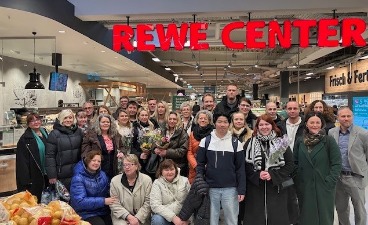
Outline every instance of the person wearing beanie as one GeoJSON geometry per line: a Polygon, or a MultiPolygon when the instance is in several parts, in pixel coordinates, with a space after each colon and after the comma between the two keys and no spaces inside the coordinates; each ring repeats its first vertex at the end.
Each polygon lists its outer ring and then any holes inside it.
{"type": "Polygon", "coordinates": [[[59,114],[57,119],[54,124],[53,129],[48,136],[46,145],[45,158],[46,170],[49,180],[49,184],[55,184],[59,179],[65,186],[69,191],[71,179],[73,175],[73,169],[75,165],[80,161],[81,157],[81,146],[83,135],[82,131],[76,124],[76,119],[74,113],[69,109],[63,109],[59,114]]]}

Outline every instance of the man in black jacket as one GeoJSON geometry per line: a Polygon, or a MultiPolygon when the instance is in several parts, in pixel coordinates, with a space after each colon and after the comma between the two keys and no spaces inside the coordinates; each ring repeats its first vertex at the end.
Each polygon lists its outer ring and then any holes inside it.
{"type": "Polygon", "coordinates": [[[238,94],[238,87],[234,84],[229,84],[227,87],[226,94],[227,95],[223,97],[222,101],[218,104],[214,110],[214,114],[225,114],[228,116],[229,116],[233,113],[239,110],[240,97],[238,94]]]}

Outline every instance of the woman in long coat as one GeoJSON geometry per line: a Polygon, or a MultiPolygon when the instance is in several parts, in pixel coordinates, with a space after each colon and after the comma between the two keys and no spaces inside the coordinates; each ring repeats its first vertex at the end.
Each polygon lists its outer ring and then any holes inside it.
{"type": "Polygon", "coordinates": [[[246,173],[247,185],[245,197],[244,224],[249,225],[290,225],[287,207],[287,200],[288,190],[282,188],[282,183],[288,179],[294,168],[292,153],[287,143],[282,146],[277,144],[281,133],[270,116],[265,114],[258,117],[254,130],[253,137],[245,144],[244,149],[246,149],[246,173]],[[274,146],[277,150],[286,148],[286,151],[282,154],[283,151],[279,151],[280,153],[275,161],[271,163],[271,146],[274,146]]]}
{"type": "Polygon", "coordinates": [[[294,161],[297,168],[297,174],[295,178],[300,211],[300,225],[332,225],[334,220],[335,189],[337,180],[341,170],[341,157],[338,145],[333,138],[325,134],[323,115],[317,112],[311,112],[305,117],[306,130],[303,138],[297,140],[294,146],[294,161]]]}
{"type": "Polygon", "coordinates": [[[39,115],[35,113],[32,113],[27,116],[27,125],[28,127],[20,138],[17,144],[16,159],[16,175],[17,187],[18,191],[23,191],[27,190],[37,197],[39,203],[41,200],[41,194],[44,188],[48,187],[48,179],[46,174],[45,165],[45,150],[46,140],[48,135],[45,129],[41,127],[42,123],[39,115]]]}

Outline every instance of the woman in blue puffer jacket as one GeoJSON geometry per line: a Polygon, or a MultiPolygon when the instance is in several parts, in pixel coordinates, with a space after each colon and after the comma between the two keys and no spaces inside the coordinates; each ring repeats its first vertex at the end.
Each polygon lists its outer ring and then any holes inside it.
{"type": "Polygon", "coordinates": [[[79,162],[74,169],[74,175],[72,179],[70,191],[71,197],[71,205],[78,214],[92,225],[112,225],[110,211],[108,206],[115,202],[117,198],[109,197],[109,180],[105,173],[100,169],[102,157],[101,152],[97,150],[94,150],[87,153],[84,159],[79,162]]]}

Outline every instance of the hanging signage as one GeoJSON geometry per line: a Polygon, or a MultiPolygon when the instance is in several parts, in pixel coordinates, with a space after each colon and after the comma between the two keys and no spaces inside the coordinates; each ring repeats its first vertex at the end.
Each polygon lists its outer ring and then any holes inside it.
{"type": "Polygon", "coordinates": [[[360,91],[366,91],[368,84],[368,60],[363,60],[355,63],[350,66],[335,69],[328,72],[325,76],[325,93],[337,93],[341,92],[360,91]]]}
{"type": "Polygon", "coordinates": [[[188,100],[187,96],[172,96],[172,109],[173,111],[178,110],[179,110],[182,103],[187,101],[188,100]]]}
{"type": "Polygon", "coordinates": [[[208,93],[215,94],[216,92],[216,86],[205,86],[204,89],[204,93],[208,93]]]}
{"type": "MultiPolygon", "coordinates": [[[[366,24],[363,19],[355,18],[346,18],[341,20],[335,19],[305,20],[296,20],[292,21],[286,20],[282,23],[275,21],[255,21],[243,22],[241,21],[228,23],[223,29],[221,35],[223,44],[230,49],[239,50],[247,48],[252,49],[274,48],[278,45],[284,48],[290,48],[293,41],[299,43],[300,47],[305,48],[310,46],[309,34],[311,29],[317,28],[317,47],[334,47],[341,46],[346,47],[351,45],[362,46],[368,45],[362,35],[366,29],[366,24]],[[241,42],[235,42],[230,39],[231,33],[236,30],[244,31],[245,40],[241,42]],[[299,29],[299,35],[298,40],[292,40],[292,29],[299,29]],[[267,34],[262,28],[268,27],[267,34]],[[264,37],[269,37],[266,41],[261,40],[264,37]],[[341,38],[341,44],[338,42],[341,38]],[[337,31],[340,30],[340,35],[337,31]]],[[[207,35],[205,31],[209,28],[207,23],[183,23],[179,26],[173,23],[168,25],[160,24],[139,24],[134,28],[128,25],[113,25],[113,50],[118,52],[124,49],[128,51],[154,51],[156,46],[151,43],[156,36],[159,40],[160,48],[165,51],[169,50],[172,43],[176,50],[183,50],[187,39],[187,34],[189,31],[190,37],[189,36],[190,49],[195,50],[206,50],[210,47],[206,41],[207,35]],[[137,41],[137,47],[133,47],[133,40],[137,41]]]]}

